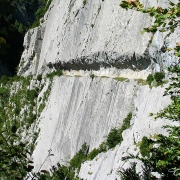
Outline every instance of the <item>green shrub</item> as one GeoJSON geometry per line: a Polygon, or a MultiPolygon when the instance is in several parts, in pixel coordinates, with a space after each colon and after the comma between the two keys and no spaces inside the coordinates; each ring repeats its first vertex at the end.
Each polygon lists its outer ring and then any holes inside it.
{"type": "Polygon", "coordinates": [[[122,134],[124,130],[128,129],[129,127],[130,129],[130,121],[132,117],[132,113],[129,113],[125,119],[123,120],[123,124],[121,128],[120,129],[120,142],[124,141],[123,140],[122,134]]]}
{"type": "Polygon", "coordinates": [[[122,136],[122,132],[130,127],[130,121],[132,117],[132,113],[129,113],[125,119],[123,120],[123,124],[121,128],[120,129],[116,128],[111,129],[111,130],[107,136],[107,137],[106,141],[102,142],[99,147],[98,149],[94,148],[88,155],[87,152],[88,147],[85,142],[85,144],[83,144],[82,148],[73,158],[70,162],[70,165],[71,167],[80,169],[81,163],[87,160],[91,160],[95,158],[98,154],[102,152],[106,152],[109,149],[113,148],[117,145],[121,143],[123,140],[122,136]]]}
{"type": "Polygon", "coordinates": [[[136,80],[138,84],[143,85],[147,85],[147,82],[143,79],[135,79],[135,82],[136,80]]]}
{"type": "Polygon", "coordinates": [[[88,151],[88,147],[86,143],[85,143],[81,146],[83,147],[79,150],[80,151],[76,153],[74,157],[70,160],[70,165],[73,169],[77,169],[80,170],[81,165],[87,158],[88,151]]]}
{"type": "MultiPolygon", "coordinates": [[[[54,167],[53,170],[54,168],[53,172],[54,170],[53,175],[53,179],[62,180],[60,179],[64,180],[63,179],[71,180],[75,180],[75,173],[72,169],[71,171],[71,168],[63,165],[61,166],[59,166],[56,171],[54,167]]],[[[52,177],[51,178],[52,180],[52,177]]]]}
{"type": "Polygon", "coordinates": [[[94,159],[96,156],[102,152],[106,152],[108,149],[107,142],[105,141],[101,143],[99,147],[100,148],[95,149],[97,148],[95,148],[88,154],[87,159],[90,160],[94,159]]]}
{"type": "Polygon", "coordinates": [[[33,90],[27,90],[27,95],[26,96],[27,100],[33,103],[35,98],[39,97],[38,96],[38,92],[36,90],[32,89],[33,90]]]}
{"type": "Polygon", "coordinates": [[[118,81],[122,81],[121,82],[128,80],[128,78],[120,77],[115,77],[114,79],[118,81]]]}
{"type": "Polygon", "coordinates": [[[18,106],[17,105],[15,109],[14,112],[15,110],[15,115],[19,115],[19,114],[21,110],[22,109],[18,106]]]}
{"type": "Polygon", "coordinates": [[[155,79],[157,83],[162,83],[164,81],[161,81],[165,78],[165,74],[162,72],[156,72],[154,76],[154,80],[155,79]]]}
{"type": "Polygon", "coordinates": [[[145,156],[149,157],[150,153],[150,140],[146,137],[144,136],[142,139],[141,143],[140,144],[140,153],[143,155],[141,156],[145,156]]]}
{"type": "Polygon", "coordinates": [[[118,144],[120,143],[120,131],[118,129],[114,128],[112,129],[111,130],[107,137],[107,144],[109,148],[110,149],[114,147],[118,144]]]}
{"type": "Polygon", "coordinates": [[[64,75],[63,74],[61,70],[57,70],[55,75],[58,76],[64,75]]]}
{"type": "Polygon", "coordinates": [[[31,112],[29,116],[26,120],[28,124],[32,124],[36,119],[36,114],[34,114],[31,112]]]}
{"type": "Polygon", "coordinates": [[[92,29],[94,26],[94,24],[91,24],[92,29]]]}
{"type": "Polygon", "coordinates": [[[42,112],[45,107],[45,102],[44,102],[41,104],[40,105],[38,110],[39,114],[42,112]]]}
{"type": "Polygon", "coordinates": [[[95,147],[88,155],[87,159],[92,160],[100,153],[101,153],[100,148],[96,149],[95,147]]]}
{"type": "Polygon", "coordinates": [[[45,9],[41,7],[38,9],[37,10],[35,13],[36,18],[39,19],[45,14],[45,9]]]}
{"type": "Polygon", "coordinates": [[[109,149],[113,148],[114,147],[118,144],[120,144],[123,140],[122,134],[124,130],[128,129],[130,126],[130,121],[132,117],[132,113],[129,113],[127,117],[123,120],[123,124],[121,128],[119,129],[113,128],[110,132],[107,137],[107,145],[109,149]]]}
{"type": "Polygon", "coordinates": [[[87,0],[83,0],[83,5],[85,6],[87,2],[87,0]]]}
{"type": "Polygon", "coordinates": [[[101,5],[98,9],[98,14],[99,14],[101,10],[101,5]]]}
{"type": "Polygon", "coordinates": [[[149,74],[146,80],[146,83],[147,81],[150,86],[152,82],[153,82],[154,78],[152,74],[149,74]]]}
{"type": "Polygon", "coordinates": [[[42,74],[38,74],[37,79],[39,81],[43,80],[42,79],[42,74]]]}
{"type": "Polygon", "coordinates": [[[6,88],[2,87],[0,87],[0,97],[3,97],[3,100],[8,97],[9,97],[9,93],[6,88]]]}
{"type": "Polygon", "coordinates": [[[104,152],[108,151],[107,150],[107,146],[106,142],[102,142],[99,147],[99,153],[104,152]]]}
{"type": "Polygon", "coordinates": [[[35,13],[36,18],[31,28],[34,28],[40,25],[40,20],[44,15],[48,9],[50,4],[51,4],[52,0],[50,0],[46,1],[48,0],[44,1],[41,5],[41,8],[40,6],[38,10],[37,8],[37,11],[35,13]]]}
{"type": "Polygon", "coordinates": [[[10,78],[4,75],[2,76],[1,76],[0,80],[0,84],[3,83],[1,84],[6,84],[8,81],[9,79],[10,78]]]}
{"type": "Polygon", "coordinates": [[[61,70],[56,70],[58,71],[54,71],[51,73],[47,74],[47,78],[53,79],[54,76],[61,76],[63,74],[61,70]]]}
{"type": "Polygon", "coordinates": [[[24,79],[24,77],[18,76],[16,74],[13,78],[13,81],[17,81],[16,82],[20,81],[24,79]]]}
{"type": "MultiPolygon", "coordinates": [[[[136,173],[136,164],[134,161],[131,165],[131,167],[126,169],[122,168],[118,171],[120,174],[122,180],[142,180],[141,175],[140,177],[140,173],[136,173]]],[[[144,179],[147,180],[152,180],[148,178],[149,179],[144,179]]]]}
{"type": "Polygon", "coordinates": [[[93,80],[95,76],[94,74],[90,74],[90,76],[92,79],[93,80]]]}
{"type": "MultiPolygon", "coordinates": [[[[40,91],[39,87],[31,90],[29,88],[30,81],[31,83],[32,76],[25,77],[15,76],[10,78],[8,77],[2,77],[3,84],[1,84],[0,89],[0,143],[2,146],[0,149],[0,153],[4,155],[0,157],[0,161],[2,165],[0,169],[1,169],[0,174],[0,179],[22,179],[27,176],[25,175],[32,170],[33,166],[29,164],[29,160],[26,155],[32,153],[34,149],[35,145],[34,144],[37,138],[34,132],[32,135],[28,135],[31,141],[29,142],[24,141],[21,135],[22,132],[28,132],[31,125],[36,119],[38,114],[35,110],[36,105],[36,100],[40,91]],[[19,114],[23,110],[24,113],[19,114]]],[[[49,94],[50,90],[49,89],[45,95],[45,100],[49,94]]]]}
{"type": "Polygon", "coordinates": [[[123,124],[121,128],[121,131],[123,131],[129,128],[130,126],[130,121],[132,117],[132,114],[131,111],[123,121],[123,124]]]}

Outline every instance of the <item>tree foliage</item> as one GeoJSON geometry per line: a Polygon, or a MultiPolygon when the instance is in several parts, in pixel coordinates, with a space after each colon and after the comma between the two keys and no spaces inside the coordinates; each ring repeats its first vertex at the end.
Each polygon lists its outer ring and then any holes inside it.
{"type": "MultiPolygon", "coordinates": [[[[27,140],[23,136],[22,132],[26,132],[27,134],[28,128],[31,123],[28,122],[26,118],[28,119],[29,115],[27,112],[27,116],[24,116],[23,120],[19,120],[20,116],[20,111],[23,106],[22,104],[26,101],[25,97],[27,84],[28,86],[30,78],[26,78],[28,79],[16,77],[12,78],[3,76],[0,80],[0,179],[8,180],[11,179],[23,179],[29,171],[30,172],[33,168],[32,162],[30,156],[32,150],[31,146],[27,140]],[[11,90],[13,83],[19,84],[19,90],[16,89],[16,92],[12,93],[11,90]]],[[[32,138],[33,141],[33,135],[32,138]]]]}
{"type": "Polygon", "coordinates": [[[8,17],[10,13],[11,15],[14,11],[14,7],[12,5],[13,0],[1,0],[0,3],[0,54],[6,54],[6,48],[9,48],[9,44],[7,43],[6,38],[8,37],[9,33],[9,31],[13,31],[14,30],[13,26],[7,23],[8,21],[8,17]]]}

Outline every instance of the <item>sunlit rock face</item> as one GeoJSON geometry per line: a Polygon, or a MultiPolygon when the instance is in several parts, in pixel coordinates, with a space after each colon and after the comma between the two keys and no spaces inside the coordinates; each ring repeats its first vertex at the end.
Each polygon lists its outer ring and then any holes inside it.
{"type": "MultiPolygon", "coordinates": [[[[120,145],[116,159],[112,166],[105,167],[108,164],[98,161],[97,166],[107,169],[106,174],[107,176],[109,168],[114,168],[114,174],[116,174],[117,168],[121,166],[124,162],[120,160],[124,153],[133,153],[137,154],[139,151],[133,149],[139,149],[135,144],[141,140],[143,136],[148,136],[165,132],[161,127],[168,122],[164,120],[154,120],[154,118],[149,116],[150,113],[155,113],[167,106],[170,102],[169,97],[163,96],[164,88],[159,87],[150,89],[148,85],[140,87],[134,80],[120,82],[110,78],[103,78],[95,77],[93,80],[89,77],[67,77],[63,76],[59,78],[57,76],[54,80],[48,102],[39,119],[39,123],[38,127],[41,129],[33,156],[35,163],[35,170],[37,171],[42,164],[43,164],[43,169],[48,169],[53,165],[60,163],[68,164],[69,161],[81,147],[85,141],[89,147],[89,152],[94,148],[98,148],[101,143],[105,140],[107,135],[113,127],[121,127],[124,119],[131,111],[133,114],[131,121],[131,128],[123,132],[123,137],[124,141],[120,145]],[[55,155],[50,157],[43,163],[46,158],[49,150],[53,150],[50,152],[55,155]]],[[[96,164],[93,171],[101,174],[105,171],[96,168],[96,164]]],[[[86,177],[85,172],[86,167],[82,166],[81,175],[86,177]]],[[[104,161],[103,159],[107,154],[103,155],[101,160],[104,161]]]]}
{"type": "MultiPolygon", "coordinates": [[[[96,70],[107,75],[120,75],[124,72],[123,76],[126,76],[126,71],[128,68],[132,72],[139,72],[133,77],[144,77],[153,70],[163,69],[165,65],[170,65],[175,59],[172,52],[168,52],[164,53],[163,47],[169,45],[174,47],[178,34],[176,31],[171,37],[167,37],[161,33],[155,33],[154,37],[149,33],[141,34],[142,29],[151,25],[154,20],[147,15],[133,10],[128,10],[123,9],[119,6],[120,2],[115,0],[108,0],[104,1],[100,0],[94,0],[83,2],[83,0],[70,0],[62,1],[54,0],[51,4],[49,10],[46,14],[41,22],[46,21],[39,27],[28,31],[25,37],[24,44],[25,49],[22,55],[21,64],[19,74],[23,75],[45,73],[52,69],[60,69],[77,72],[81,70],[86,71],[96,70]],[[107,69],[111,69],[114,68],[113,72],[107,73],[107,69]],[[152,45],[150,40],[152,40],[152,45]]],[[[153,2],[151,1],[141,1],[147,6],[157,5],[168,6],[166,1],[153,2]]]]}
{"type": "MultiPolygon", "coordinates": [[[[30,75],[45,74],[58,69],[63,70],[64,76],[60,77],[56,77],[53,81],[49,98],[45,108],[39,118],[39,123],[40,131],[36,146],[33,155],[35,168],[34,171],[38,171],[43,163],[42,169],[48,169],[59,162],[66,164],[81,147],[85,141],[89,146],[89,151],[97,147],[103,142],[110,131],[112,127],[122,127],[123,119],[132,111],[131,128],[123,132],[123,142],[114,149],[104,154],[100,154],[97,159],[83,164],[79,174],[81,178],[98,180],[107,179],[113,179],[118,178],[117,171],[120,166],[129,167],[121,159],[125,153],[131,153],[135,155],[139,152],[135,144],[141,140],[143,136],[149,136],[159,133],[165,133],[161,126],[168,123],[164,120],[154,121],[153,117],[149,117],[149,113],[155,113],[167,106],[170,102],[169,97],[163,96],[164,88],[158,87],[150,89],[148,85],[144,86],[140,86],[134,79],[140,78],[145,79],[149,73],[163,70],[165,66],[169,66],[177,60],[172,52],[164,52],[165,47],[174,47],[178,38],[179,29],[170,36],[158,32],[153,35],[149,33],[140,34],[142,29],[151,25],[153,21],[148,15],[131,10],[126,11],[119,6],[120,1],[114,0],[87,0],[85,4],[83,0],[53,0],[45,16],[40,27],[29,30],[26,35],[24,41],[24,51],[22,55],[19,71],[19,75],[30,75]],[[116,76],[122,76],[130,79],[122,82],[112,79],[116,76]],[[93,79],[89,77],[89,73],[99,76],[108,76],[111,78],[104,78],[96,77],[93,79]],[[54,155],[46,159],[49,149],[54,155]]],[[[161,1],[152,1],[142,0],[146,7],[153,6],[167,6],[167,0],[161,1]]]]}
{"type": "MultiPolygon", "coordinates": [[[[119,7],[120,1],[114,0],[93,0],[89,1],[77,0],[70,0],[62,1],[54,0],[51,4],[49,10],[41,21],[44,22],[40,27],[28,31],[25,37],[24,44],[25,49],[22,56],[22,62],[19,73],[23,75],[45,73],[51,70],[52,68],[78,72],[79,70],[88,71],[95,70],[107,75],[121,75],[126,76],[126,69],[130,70],[137,73],[132,76],[144,78],[152,71],[162,70],[166,66],[177,60],[173,55],[173,52],[164,52],[163,49],[167,46],[174,46],[178,36],[177,31],[168,37],[163,34],[158,32],[154,36],[149,33],[141,34],[142,29],[151,25],[154,20],[147,15],[133,10],[126,10],[119,7]],[[110,69],[111,73],[106,69],[110,69]]],[[[163,7],[167,6],[168,1],[154,1],[144,1],[141,2],[144,3],[146,7],[159,5],[163,7]]]]}
{"type": "Polygon", "coordinates": [[[84,162],[81,168],[79,175],[81,178],[91,180],[109,180],[120,179],[120,173],[118,173],[121,168],[125,169],[130,167],[132,162],[137,162],[136,170],[139,172],[142,172],[142,163],[138,162],[135,158],[127,158],[131,155],[137,156],[139,153],[139,147],[138,143],[141,141],[144,136],[149,137],[153,137],[158,134],[167,134],[167,132],[161,127],[166,124],[172,124],[172,122],[166,119],[159,119],[155,120],[149,113],[156,113],[161,110],[168,105],[170,101],[169,97],[163,96],[164,92],[164,88],[159,88],[161,87],[151,89],[147,86],[142,86],[144,87],[139,87],[137,91],[136,96],[134,96],[133,106],[132,113],[133,111],[133,116],[131,120],[131,127],[123,132],[122,137],[123,135],[123,140],[121,144],[117,145],[115,148],[111,149],[105,153],[100,154],[91,161],[84,162]]]}
{"type": "Polygon", "coordinates": [[[128,113],[132,111],[133,105],[133,101],[136,91],[136,84],[133,80],[131,83],[125,82],[119,82],[110,78],[94,78],[93,80],[89,77],[61,77],[54,79],[50,96],[46,107],[39,118],[40,121],[39,126],[41,130],[39,136],[37,145],[33,155],[35,159],[35,166],[37,170],[47,156],[49,150],[51,149],[54,156],[50,157],[45,163],[43,168],[47,168],[58,163],[67,163],[81,147],[85,141],[89,146],[91,151],[93,148],[98,147],[112,127],[121,126],[124,118],[126,117],[128,113]]]}

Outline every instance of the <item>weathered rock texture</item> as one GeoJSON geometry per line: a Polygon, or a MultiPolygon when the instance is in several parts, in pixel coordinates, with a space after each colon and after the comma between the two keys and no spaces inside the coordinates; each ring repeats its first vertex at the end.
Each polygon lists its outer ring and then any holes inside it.
{"type": "MultiPolygon", "coordinates": [[[[172,52],[165,52],[164,48],[169,47],[173,48],[178,38],[179,29],[169,37],[164,34],[157,32],[152,39],[151,34],[146,33],[142,36],[141,31],[144,27],[150,26],[153,21],[148,15],[131,10],[126,11],[119,6],[120,1],[114,0],[87,0],[85,4],[83,0],[54,0],[44,18],[45,22],[39,27],[28,31],[25,37],[24,44],[25,49],[23,53],[19,73],[21,75],[30,75],[45,74],[55,69],[63,69],[65,75],[88,75],[88,76],[82,77],[72,77],[64,76],[54,79],[50,96],[46,107],[39,118],[39,126],[41,130],[33,156],[35,163],[35,170],[36,172],[43,163],[43,169],[47,169],[59,162],[66,164],[81,147],[85,141],[90,147],[90,151],[101,143],[109,132],[111,128],[121,126],[124,119],[129,112],[133,112],[133,117],[131,121],[131,128],[123,132],[124,141],[112,151],[110,150],[104,154],[100,154],[99,157],[91,162],[86,162],[82,167],[80,173],[80,177],[87,179],[115,179],[117,170],[123,163],[121,159],[125,153],[131,153],[136,154],[139,152],[134,143],[140,141],[142,137],[165,132],[161,127],[167,121],[163,120],[154,121],[153,117],[149,117],[149,113],[155,113],[167,106],[170,102],[169,97],[163,97],[164,88],[150,88],[147,86],[140,87],[134,80],[123,82],[116,81],[111,78],[101,78],[97,77],[92,80],[89,75],[92,74],[114,76],[125,76],[129,78],[145,78],[149,72],[163,70],[165,65],[169,65],[177,60],[174,56],[172,52]],[[50,157],[44,162],[48,154],[49,149],[55,155],[50,157]]],[[[144,0],[141,2],[148,6],[166,6],[168,1],[150,1],[144,0]]]]}
{"type": "MultiPolygon", "coordinates": [[[[53,68],[67,70],[69,71],[74,70],[78,71],[81,70],[85,71],[94,70],[109,75],[119,75],[128,76],[126,73],[128,68],[132,73],[137,72],[132,76],[137,77],[145,78],[148,73],[152,70],[162,70],[166,65],[170,64],[177,59],[173,56],[173,52],[169,52],[164,53],[163,48],[165,46],[174,47],[177,39],[178,41],[178,33],[176,32],[170,37],[165,37],[159,32],[154,35],[152,46],[149,41],[152,37],[152,34],[145,33],[143,36],[140,31],[145,27],[150,26],[153,20],[148,15],[132,10],[126,11],[119,6],[120,1],[114,0],[89,0],[85,1],[81,0],[64,0],[62,1],[54,0],[44,18],[45,22],[39,27],[29,31],[25,37],[24,45],[25,49],[22,56],[22,62],[19,74],[25,75],[30,74],[35,75],[41,73],[45,73],[53,68]]],[[[148,6],[156,5],[166,6],[168,1],[167,0],[161,1],[148,1],[144,0],[141,2],[148,6]]]]}
{"type": "Polygon", "coordinates": [[[96,78],[93,80],[87,77],[75,78],[77,77],[61,77],[54,80],[48,103],[45,109],[41,114],[39,127],[41,128],[39,143],[38,143],[34,153],[36,166],[37,167],[42,164],[50,148],[55,156],[49,159],[44,166],[48,167],[53,164],[57,164],[59,161],[66,162],[78,151],[84,142],[90,145],[90,150],[95,147],[97,147],[103,140],[105,135],[109,132],[112,127],[116,127],[118,125],[122,125],[123,120],[132,109],[133,99],[136,87],[134,82],[130,83],[125,82],[121,83],[110,78],[96,78]]]}
{"type": "Polygon", "coordinates": [[[82,166],[79,174],[81,178],[92,180],[101,180],[120,179],[120,175],[118,171],[121,167],[126,168],[130,167],[130,163],[135,161],[139,163],[137,165],[137,169],[140,173],[142,170],[141,163],[134,159],[124,160],[122,159],[127,157],[131,154],[135,156],[139,153],[139,149],[138,142],[141,142],[143,136],[152,137],[156,134],[166,134],[165,130],[162,128],[163,124],[173,123],[169,121],[164,119],[153,120],[155,119],[148,114],[152,113],[156,113],[160,110],[167,106],[170,101],[168,97],[163,97],[164,89],[159,87],[150,89],[146,86],[137,88],[136,95],[134,98],[133,106],[132,113],[133,111],[133,116],[131,120],[131,127],[123,132],[123,139],[122,143],[106,153],[102,153],[97,156],[94,160],[85,162],[82,166]]]}
{"type": "MultiPolygon", "coordinates": [[[[120,161],[123,153],[131,152],[136,154],[139,151],[134,151],[136,145],[133,143],[141,141],[142,137],[164,132],[160,127],[168,121],[160,120],[154,121],[153,117],[149,117],[149,113],[155,113],[167,106],[170,102],[169,97],[163,97],[164,88],[155,88],[149,89],[149,86],[139,86],[136,82],[132,80],[129,82],[120,82],[110,78],[96,78],[92,79],[88,77],[61,77],[54,79],[50,96],[46,107],[41,114],[40,119],[39,126],[41,130],[39,136],[37,145],[33,154],[35,162],[35,170],[39,169],[40,165],[42,165],[48,154],[48,150],[52,150],[53,156],[49,157],[45,162],[42,168],[47,170],[52,165],[56,165],[58,162],[66,164],[81,147],[85,141],[90,147],[90,152],[93,148],[97,148],[105,139],[111,128],[121,126],[125,117],[126,117],[129,112],[133,112],[133,117],[131,121],[131,129],[124,132],[124,140],[114,154],[117,155],[116,160],[112,159],[113,164],[106,167],[107,164],[102,163],[104,156],[99,160],[93,171],[97,173],[104,174],[103,178],[101,177],[98,179],[103,179],[113,167],[114,169],[114,173],[113,178],[116,173],[117,169],[124,162],[120,161]],[[108,171],[100,170],[99,168],[104,168],[108,171]]],[[[83,165],[80,175],[84,177],[88,176],[87,167],[83,165]]],[[[93,180],[94,175],[92,173],[93,180]]]]}

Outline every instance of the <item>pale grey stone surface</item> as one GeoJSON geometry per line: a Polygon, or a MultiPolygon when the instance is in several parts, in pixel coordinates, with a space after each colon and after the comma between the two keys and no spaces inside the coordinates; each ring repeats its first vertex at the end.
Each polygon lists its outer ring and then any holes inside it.
{"type": "Polygon", "coordinates": [[[94,78],[93,80],[89,77],[62,77],[54,79],[53,83],[52,90],[46,107],[39,118],[40,122],[39,126],[41,130],[36,148],[33,154],[35,162],[35,171],[40,166],[46,157],[50,148],[54,156],[48,159],[43,167],[44,168],[50,167],[50,165],[54,165],[58,163],[67,163],[72,157],[81,147],[85,141],[90,146],[90,150],[99,145],[103,140],[112,127],[121,126],[123,120],[132,109],[134,95],[136,87],[134,82],[129,83],[127,82],[119,82],[109,78],[94,78]]]}
{"type": "MultiPolygon", "coordinates": [[[[136,155],[139,151],[135,144],[141,140],[143,136],[148,136],[161,133],[165,133],[165,130],[161,128],[163,125],[168,123],[168,121],[162,120],[155,120],[148,115],[151,113],[155,113],[167,106],[170,102],[169,97],[163,96],[164,88],[159,87],[150,89],[148,85],[140,87],[134,80],[130,80],[130,82],[123,82],[117,81],[111,78],[103,78],[95,77],[93,80],[89,77],[67,77],[63,76],[59,78],[57,76],[53,82],[52,88],[48,102],[39,119],[39,127],[41,130],[37,141],[37,145],[33,154],[35,165],[35,172],[43,164],[42,169],[47,169],[59,162],[61,164],[68,164],[69,161],[81,147],[85,141],[89,147],[89,151],[99,146],[105,139],[111,128],[121,126],[124,119],[130,111],[134,114],[131,120],[131,128],[123,132],[123,142],[113,150],[110,150],[106,153],[100,155],[92,161],[85,163],[82,167],[80,173],[80,177],[87,179],[113,179],[118,176],[116,173],[119,167],[125,163],[120,159],[124,156],[129,153],[136,155]],[[47,156],[48,154],[48,150],[52,150],[51,153],[55,155],[50,157],[43,163],[47,156]],[[91,175],[87,172],[93,172],[91,175]]],[[[128,163],[123,166],[128,167],[128,163]]]]}
{"type": "MultiPolygon", "coordinates": [[[[169,65],[175,59],[172,52],[164,54],[161,50],[167,44],[170,38],[171,44],[175,44],[178,34],[174,33],[169,39],[160,34],[162,33],[156,33],[149,51],[149,41],[153,35],[149,33],[141,34],[142,29],[151,25],[154,20],[147,15],[133,10],[126,11],[119,6],[120,1],[114,0],[108,0],[104,1],[100,0],[87,0],[85,5],[83,5],[83,0],[61,0],[63,1],[54,0],[44,18],[45,22],[40,27],[28,32],[25,37],[25,50],[22,56],[22,60],[25,62],[20,69],[19,74],[25,75],[28,74],[33,74],[46,73],[53,68],[58,69],[62,69],[70,71],[74,70],[78,71],[82,70],[87,71],[95,70],[103,73],[108,72],[104,69],[109,69],[113,67],[118,69],[118,72],[114,72],[117,76],[120,72],[129,69],[134,72],[140,72],[139,76],[144,77],[152,71],[150,70],[157,71],[164,68],[164,66],[169,65]],[[35,57],[31,61],[33,52],[35,52],[35,57]],[[141,73],[141,71],[145,72],[147,73],[141,73]]],[[[157,6],[159,5],[163,7],[167,6],[168,2],[167,0],[155,1],[142,0],[146,7],[153,6],[157,6]]],[[[126,72],[122,76],[126,76],[126,72]]],[[[133,78],[136,78],[135,73],[133,78]]]]}
{"type": "Polygon", "coordinates": [[[144,86],[139,88],[139,89],[133,103],[134,106],[133,111],[133,116],[131,120],[131,127],[123,132],[123,142],[117,146],[113,149],[108,151],[109,152],[99,154],[94,160],[85,162],[82,166],[79,174],[80,178],[91,180],[110,180],[110,179],[114,180],[115,178],[119,179],[121,174],[118,174],[118,170],[122,167],[126,169],[130,166],[130,162],[134,162],[134,161],[138,162],[137,169],[140,173],[142,169],[142,164],[136,160],[132,159],[122,161],[122,157],[127,157],[131,154],[135,156],[139,153],[139,147],[135,144],[142,140],[143,136],[152,137],[156,134],[167,134],[167,132],[161,127],[166,124],[173,124],[169,121],[164,119],[157,119],[155,122],[154,118],[149,116],[149,113],[156,113],[166,107],[170,101],[168,97],[163,97],[164,89],[159,87],[150,89],[149,90],[148,86],[144,86]]]}
{"type": "MultiPolygon", "coordinates": [[[[159,133],[165,133],[161,126],[169,122],[162,120],[154,121],[153,117],[149,117],[149,113],[155,113],[167,106],[170,102],[169,97],[163,97],[164,88],[159,87],[151,89],[147,86],[140,87],[135,81],[125,82],[120,82],[116,81],[111,78],[101,78],[97,77],[92,80],[88,75],[91,74],[110,76],[122,76],[130,78],[145,78],[151,72],[162,70],[164,66],[168,66],[177,60],[174,56],[172,52],[164,52],[162,47],[174,47],[175,44],[179,37],[179,29],[169,37],[164,34],[157,32],[154,36],[151,44],[149,44],[152,34],[141,34],[142,29],[151,25],[153,21],[148,15],[130,10],[126,11],[119,6],[120,1],[114,0],[87,0],[87,4],[83,6],[83,0],[54,0],[44,18],[45,22],[39,27],[31,30],[26,34],[24,44],[25,49],[22,56],[19,74],[27,76],[31,74],[35,75],[40,73],[45,74],[55,69],[63,69],[66,76],[54,79],[50,96],[46,107],[39,118],[39,126],[41,130],[39,136],[35,150],[33,154],[35,165],[35,171],[37,171],[46,158],[50,149],[54,155],[48,158],[41,169],[48,169],[52,165],[56,165],[58,162],[67,164],[74,154],[80,149],[82,144],[85,142],[90,146],[90,151],[101,143],[112,127],[118,127],[122,125],[123,120],[129,112],[133,112],[133,117],[131,121],[131,128],[123,132],[123,142],[113,150],[109,150],[106,154],[101,154],[94,160],[90,162],[85,162],[80,171],[80,177],[90,180],[115,179],[117,176],[116,172],[120,166],[128,167],[130,163],[124,164],[120,159],[129,153],[137,154],[139,152],[134,143],[140,141],[143,136],[148,136],[159,133]],[[82,75],[85,77],[65,77],[68,76],[82,75]]],[[[147,0],[140,1],[147,6],[166,6],[168,1],[166,0],[155,1],[147,0]]]]}

